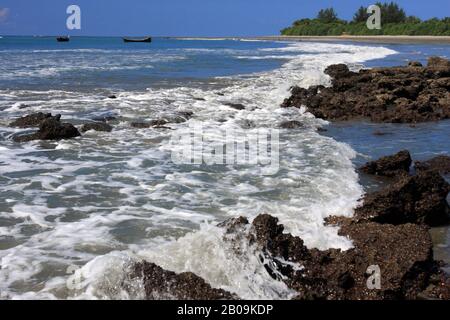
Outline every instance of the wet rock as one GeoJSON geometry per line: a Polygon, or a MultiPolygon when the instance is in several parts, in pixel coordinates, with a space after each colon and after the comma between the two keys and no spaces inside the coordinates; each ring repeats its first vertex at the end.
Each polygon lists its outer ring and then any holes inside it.
{"type": "Polygon", "coordinates": [[[403,174],[407,174],[412,163],[411,155],[408,150],[404,150],[392,156],[387,156],[375,161],[368,163],[359,170],[367,174],[391,177],[397,176],[403,174]]]}
{"type": "Polygon", "coordinates": [[[34,140],[54,140],[69,139],[74,138],[80,136],[78,129],[69,123],[61,123],[59,118],[51,117],[41,122],[38,132],[32,134],[16,136],[12,139],[17,142],[26,142],[34,140]]]}
{"type": "Polygon", "coordinates": [[[448,88],[450,82],[449,78],[450,74],[449,61],[445,59],[435,57],[430,59],[427,67],[414,66],[410,67],[376,68],[368,70],[362,70],[357,73],[349,71],[345,65],[334,65],[327,68],[325,72],[332,76],[332,87],[313,86],[307,89],[296,87],[292,88],[290,97],[283,102],[282,107],[299,107],[306,106],[309,112],[319,118],[331,120],[369,119],[374,122],[405,123],[412,123],[450,119],[450,92],[448,88]]]}
{"type": "Polygon", "coordinates": [[[359,220],[373,221],[385,224],[397,224],[412,223],[425,224],[431,226],[443,225],[449,223],[448,208],[446,198],[450,190],[450,186],[437,172],[429,171],[424,171],[415,176],[402,176],[394,183],[380,191],[369,194],[365,196],[363,205],[355,209],[355,218],[359,220]]]}
{"type": "Polygon", "coordinates": [[[417,172],[421,172],[431,170],[436,171],[442,174],[449,174],[450,172],[450,157],[445,155],[440,155],[442,156],[438,156],[426,161],[416,161],[415,164],[415,168],[417,172]]]}
{"type": "Polygon", "coordinates": [[[421,63],[417,61],[409,61],[408,63],[408,67],[423,67],[422,63],[421,63]]]}
{"type": "Polygon", "coordinates": [[[113,127],[103,122],[93,122],[95,123],[90,123],[84,124],[81,128],[81,132],[83,132],[83,133],[91,130],[103,132],[111,132],[113,129],[113,127]]]}
{"type": "Polygon", "coordinates": [[[246,108],[243,104],[235,103],[225,103],[225,105],[230,107],[236,110],[245,110],[246,108]]]}
{"type": "MultiPolygon", "coordinates": [[[[344,252],[332,249],[324,251],[313,249],[307,249],[300,238],[284,233],[284,227],[278,223],[278,219],[265,214],[255,218],[250,228],[249,241],[261,249],[263,253],[267,272],[273,277],[284,282],[292,289],[298,292],[296,299],[306,300],[315,299],[335,300],[344,299],[370,300],[377,299],[416,299],[429,284],[430,277],[438,272],[437,263],[433,260],[432,249],[432,242],[427,227],[412,224],[394,225],[387,225],[371,222],[349,223],[341,228],[340,235],[349,237],[353,242],[354,248],[344,252]],[[368,272],[370,266],[376,266],[380,268],[382,282],[380,289],[370,289],[367,284],[369,278],[372,274],[368,272]],[[297,263],[297,268],[293,267],[297,263]]],[[[227,223],[228,232],[237,232],[242,233],[242,229],[238,224],[247,225],[248,221],[244,218],[231,220],[227,223]]]]}
{"type": "Polygon", "coordinates": [[[350,71],[347,65],[343,64],[337,64],[335,65],[331,65],[326,68],[324,72],[326,74],[330,75],[332,78],[337,79],[345,78],[351,76],[355,75],[356,73],[350,71]]]}
{"type": "Polygon", "coordinates": [[[232,300],[238,298],[234,295],[221,289],[217,289],[213,288],[201,278],[190,272],[177,274],[173,272],[165,270],[155,264],[147,262],[136,263],[134,270],[134,277],[142,277],[147,299],[152,300],[232,300]]]}
{"type": "Polygon", "coordinates": [[[450,61],[444,58],[440,57],[429,57],[428,60],[427,68],[432,70],[445,71],[449,71],[450,69],[450,61]]]}
{"type": "Polygon", "coordinates": [[[101,117],[96,117],[92,118],[93,121],[100,122],[109,122],[117,120],[118,119],[114,116],[99,116],[101,117]]]}
{"type": "Polygon", "coordinates": [[[193,112],[189,111],[181,111],[177,113],[186,120],[188,120],[192,118],[194,114],[193,112]]]}
{"type": "Polygon", "coordinates": [[[301,128],[305,125],[299,121],[295,121],[296,120],[292,121],[285,121],[280,124],[280,128],[287,129],[294,129],[301,128]]]}
{"type": "Polygon", "coordinates": [[[193,114],[193,112],[187,111],[182,111],[180,112],[176,112],[178,113],[174,116],[170,117],[167,119],[167,123],[177,123],[177,124],[186,122],[187,121],[192,118],[193,114]]]}
{"type": "Polygon", "coordinates": [[[60,119],[61,115],[57,115],[53,117],[50,113],[44,113],[41,112],[37,113],[31,114],[17,119],[9,124],[10,127],[27,128],[37,127],[45,120],[51,118],[58,120],[60,119]]]}
{"type": "Polygon", "coordinates": [[[253,220],[251,231],[250,242],[252,243],[256,242],[258,246],[262,248],[274,256],[280,257],[288,261],[300,261],[309,257],[308,251],[304,244],[303,240],[297,237],[293,237],[288,234],[284,234],[284,226],[278,223],[278,219],[267,214],[261,214],[253,220]]]}
{"type": "Polygon", "coordinates": [[[383,136],[390,135],[393,133],[387,132],[377,130],[373,132],[373,135],[376,136],[383,136]]]}
{"type": "Polygon", "coordinates": [[[145,128],[156,127],[160,127],[165,125],[169,123],[167,120],[163,119],[158,119],[160,120],[154,120],[147,122],[132,122],[131,125],[132,127],[140,129],[145,128]]]}
{"type": "Polygon", "coordinates": [[[444,300],[450,300],[450,277],[443,272],[438,273],[440,274],[433,275],[430,279],[430,284],[424,292],[419,297],[425,300],[437,300],[435,299],[444,300]]]}
{"type": "Polygon", "coordinates": [[[117,99],[117,96],[115,95],[109,95],[108,98],[111,99],[117,99]]]}
{"type": "Polygon", "coordinates": [[[133,122],[129,125],[131,125],[131,127],[139,129],[148,128],[152,127],[151,126],[149,123],[139,122],[133,122]]]}

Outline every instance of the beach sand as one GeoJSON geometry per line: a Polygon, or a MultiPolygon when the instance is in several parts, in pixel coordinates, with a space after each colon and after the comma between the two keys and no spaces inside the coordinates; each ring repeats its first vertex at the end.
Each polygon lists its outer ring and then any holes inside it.
{"type": "MultiPolygon", "coordinates": [[[[431,43],[450,44],[450,36],[378,36],[353,36],[349,35],[341,36],[280,36],[268,36],[246,37],[222,37],[219,39],[230,40],[256,40],[279,41],[309,41],[332,42],[350,41],[355,42],[390,43],[431,43]]],[[[205,40],[214,39],[218,38],[204,37],[176,37],[176,39],[203,39],[205,40]]]]}
{"type": "Polygon", "coordinates": [[[385,43],[450,43],[450,36],[353,36],[347,35],[345,36],[276,36],[260,37],[254,38],[259,40],[296,41],[349,41],[362,42],[385,43]]]}

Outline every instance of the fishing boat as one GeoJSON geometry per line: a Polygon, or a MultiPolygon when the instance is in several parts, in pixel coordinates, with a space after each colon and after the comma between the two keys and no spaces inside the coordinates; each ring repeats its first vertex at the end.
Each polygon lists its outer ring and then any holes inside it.
{"type": "Polygon", "coordinates": [[[151,37],[148,37],[144,38],[123,38],[123,41],[127,43],[130,42],[136,42],[134,43],[139,42],[148,43],[152,42],[152,38],[151,37]]]}
{"type": "Polygon", "coordinates": [[[59,36],[58,38],[57,36],[57,41],[60,42],[68,42],[70,41],[70,37],[66,36],[59,36]]]}

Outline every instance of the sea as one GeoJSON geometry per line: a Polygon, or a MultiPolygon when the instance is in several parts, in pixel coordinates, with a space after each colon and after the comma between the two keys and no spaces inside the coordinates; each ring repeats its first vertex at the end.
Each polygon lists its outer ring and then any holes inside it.
{"type": "MultiPolygon", "coordinates": [[[[443,44],[371,44],[344,42],[284,42],[231,39],[199,39],[154,38],[152,43],[124,43],[120,37],[73,37],[69,43],[58,43],[54,37],[26,37],[2,36],[0,44],[0,299],[143,299],[143,284],[130,277],[133,264],[146,259],[174,272],[194,272],[213,286],[230,291],[245,299],[288,299],[296,295],[281,282],[271,278],[254,248],[246,247],[238,253],[216,224],[239,215],[251,219],[263,212],[278,218],[288,232],[301,237],[309,248],[346,250],[352,247],[351,240],[338,235],[337,228],[324,225],[323,218],[332,215],[351,216],[365,193],[380,186],[383,182],[360,177],[355,169],[366,161],[407,148],[418,161],[442,154],[450,154],[450,121],[445,121],[414,126],[357,122],[331,123],[315,118],[304,108],[279,108],[292,86],[330,85],[330,78],[322,72],[329,64],[346,63],[352,69],[404,65],[411,60],[426,63],[427,57],[434,55],[450,58],[450,46],[443,44]],[[234,130],[251,133],[261,129],[279,129],[279,168],[272,175],[262,174],[262,164],[232,164],[217,165],[176,163],[171,155],[183,146],[172,143],[174,133],[185,134],[192,124],[203,125],[205,136],[225,145],[223,132],[234,130]],[[113,132],[89,131],[76,139],[56,141],[13,142],[13,136],[30,130],[8,127],[13,119],[34,112],[61,114],[63,120],[78,126],[97,117],[115,117],[113,132]],[[173,117],[186,111],[193,114],[187,122],[167,124],[170,128],[133,128],[130,123],[173,117]],[[293,120],[303,124],[295,129],[280,129],[281,122],[293,120]],[[229,104],[239,104],[246,107],[235,109],[229,104]],[[386,135],[373,135],[382,130],[386,135]]],[[[450,233],[445,229],[439,229],[435,250],[442,258],[449,257],[450,233]]]]}

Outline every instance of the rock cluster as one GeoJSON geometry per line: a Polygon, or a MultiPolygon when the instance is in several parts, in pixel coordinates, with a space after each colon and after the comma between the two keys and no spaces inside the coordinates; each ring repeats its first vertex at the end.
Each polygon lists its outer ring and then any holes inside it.
{"type": "Polygon", "coordinates": [[[413,123],[446,119],[450,119],[450,61],[437,57],[430,57],[426,67],[413,63],[406,67],[384,68],[377,68],[355,72],[350,71],[347,66],[342,64],[329,66],[324,72],[332,77],[332,87],[318,86],[313,86],[307,89],[298,87],[293,87],[291,97],[285,100],[281,107],[297,107],[306,106],[311,113],[317,117],[328,120],[347,120],[361,118],[368,118],[374,122],[399,123],[413,123]]]}
{"type": "Polygon", "coordinates": [[[237,299],[237,296],[223,290],[213,288],[201,278],[190,272],[178,274],[163,269],[155,264],[147,262],[136,263],[132,276],[142,278],[147,299],[152,300],[165,300],[169,299],[182,300],[225,300],[237,299]]]}
{"type": "Polygon", "coordinates": [[[392,177],[400,175],[403,173],[408,175],[412,160],[409,151],[404,150],[392,156],[384,157],[376,161],[370,162],[361,168],[361,172],[362,171],[367,174],[383,176],[392,177]]]}
{"type": "MultiPolygon", "coordinates": [[[[233,218],[218,225],[225,229],[225,240],[237,242],[233,247],[237,254],[242,250],[240,243],[244,240],[255,249],[269,275],[297,292],[295,299],[306,300],[316,299],[339,300],[446,299],[450,299],[450,280],[441,270],[441,263],[433,259],[433,246],[428,226],[448,223],[448,204],[445,199],[450,191],[450,185],[439,175],[439,166],[432,165],[436,160],[429,161],[426,169],[420,169],[417,175],[409,175],[409,168],[412,162],[409,152],[405,150],[393,156],[385,157],[365,166],[373,174],[382,174],[393,178],[392,183],[382,190],[366,195],[352,218],[332,217],[327,219],[326,224],[340,226],[339,235],[350,238],[354,247],[346,251],[332,249],[323,251],[306,247],[302,239],[285,233],[283,225],[278,223],[278,219],[267,214],[261,214],[250,223],[246,217],[233,218]],[[377,284],[377,271],[380,277],[377,284]]],[[[236,296],[218,289],[213,289],[202,280],[193,274],[176,274],[164,270],[153,264],[143,263],[135,265],[143,280],[148,298],[168,297],[186,299],[236,299],[236,296]]]]}
{"type": "Polygon", "coordinates": [[[83,133],[91,130],[103,132],[111,132],[113,129],[114,128],[110,125],[104,122],[91,122],[93,123],[88,123],[83,125],[81,128],[81,132],[83,132],[83,133]]]}
{"type": "MultiPolygon", "coordinates": [[[[36,133],[14,136],[13,139],[16,142],[26,142],[36,140],[55,140],[68,139],[80,136],[80,133],[76,127],[69,123],[64,123],[60,121],[60,114],[54,117],[50,115],[39,123],[39,129],[36,133]]],[[[28,119],[33,119],[28,123],[34,123],[35,118],[30,117],[28,119]]],[[[20,119],[27,119],[26,117],[20,119]]],[[[26,121],[24,120],[24,124],[26,121]]]]}
{"type": "Polygon", "coordinates": [[[38,127],[41,123],[42,122],[47,119],[53,118],[57,120],[60,120],[60,115],[53,116],[49,113],[44,113],[40,112],[38,113],[30,114],[17,119],[9,124],[10,127],[27,128],[29,128],[38,127]]]}
{"type": "Polygon", "coordinates": [[[409,175],[409,168],[412,162],[409,152],[405,150],[395,155],[385,157],[367,164],[361,168],[363,172],[397,178],[394,182],[382,190],[366,195],[363,204],[355,210],[355,219],[375,221],[380,223],[399,224],[410,223],[425,224],[431,226],[443,225],[449,222],[449,210],[446,198],[450,190],[450,186],[440,174],[448,172],[449,157],[441,156],[422,162],[415,162],[417,175],[409,175]]]}
{"type": "Polygon", "coordinates": [[[449,156],[441,155],[442,156],[438,156],[426,161],[416,161],[415,164],[415,168],[417,172],[427,171],[432,170],[439,172],[441,174],[449,174],[450,172],[450,158],[449,156]]]}

